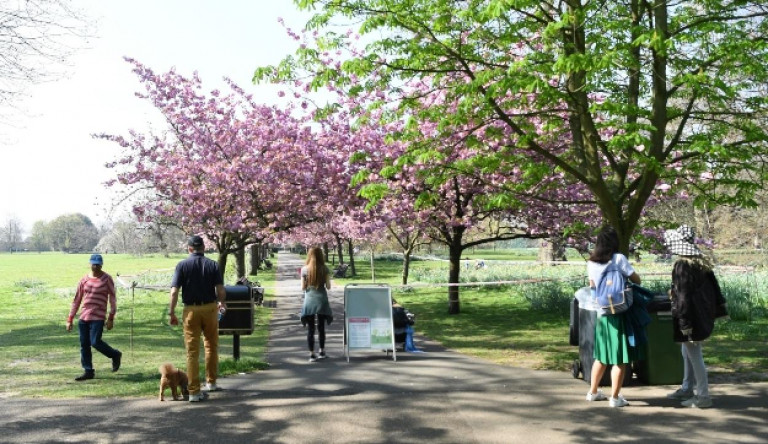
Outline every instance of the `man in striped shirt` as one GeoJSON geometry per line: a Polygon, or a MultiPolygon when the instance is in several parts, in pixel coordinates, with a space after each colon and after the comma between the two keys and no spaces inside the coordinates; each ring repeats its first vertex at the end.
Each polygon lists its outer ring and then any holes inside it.
{"type": "Polygon", "coordinates": [[[91,272],[80,280],[71,308],[66,325],[67,331],[71,331],[74,317],[82,305],[78,323],[81,351],[81,364],[84,370],[83,374],[75,378],[76,382],[95,378],[95,372],[93,367],[91,346],[112,360],[112,371],[116,372],[120,368],[122,353],[111,347],[101,339],[106,318],[106,329],[111,331],[116,311],[116,302],[115,285],[111,276],[102,270],[103,260],[102,255],[94,254],[90,257],[91,272]],[[110,307],[109,314],[107,318],[107,306],[108,302],[110,307]]]}

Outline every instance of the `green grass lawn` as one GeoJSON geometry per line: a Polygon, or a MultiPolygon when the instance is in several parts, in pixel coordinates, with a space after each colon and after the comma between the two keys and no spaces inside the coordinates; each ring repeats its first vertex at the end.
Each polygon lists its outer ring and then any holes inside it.
{"type": "MultiPolygon", "coordinates": [[[[165,361],[181,368],[187,367],[181,327],[173,327],[168,324],[169,283],[176,263],[187,255],[181,254],[166,258],[159,255],[136,256],[126,255],[104,255],[104,270],[130,285],[135,281],[138,286],[134,289],[118,286],[117,296],[118,312],[113,330],[104,332],[104,340],[124,353],[120,372],[111,373],[111,361],[96,351],[93,357],[97,380],[76,383],[73,378],[82,372],[79,361],[79,342],[76,324],[72,332],[66,332],[65,323],[77,283],[89,270],[88,254],[32,253],[15,254],[0,254],[0,346],[3,352],[0,359],[6,382],[0,390],[0,396],[39,396],[62,397],[89,396],[145,396],[157,393],[159,379],[158,366],[165,361]],[[160,287],[159,291],[143,287],[160,287]]],[[[264,355],[270,311],[258,306],[255,313],[258,326],[253,335],[241,336],[239,361],[233,361],[232,336],[220,337],[220,374],[225,375],[265,368],[264,355]]],[[[266,286],[274,283],[274,272],[260,272],[258,279],[266,286]]],[[[224,283],[233,283],[231,276],[224,283]]]]}
{"type": "MultiPolygon", "coordinates": [[[[77,282],[89,269],[87,254],[0,254],[0,368],[4,370],[5,380],[0,396],[78,397],[83,396],[156,396],[159,377],[157,367],[165,361],[186,368],[181,327],[170,327],[167,320],[168,288],[173,268],[184,255],[170,257],[154,256],[106,255],[104,270],[129,284],[135,280],[139,285],[133,290],[123,288],[118,291],[118,312],[114,330],[105,333],[105,340],[125,354],[120,372],[110,373],[110,361],[95,351],[94,359],[98,379],[79,383],[72,379],[81,373],[77,331],[66,333],[65,322],[77,282]],[[148,290],[143,286],[158,286],[162,290],[148,290]]],[[[550,281],[538,284],[514,285],[476,285],[461,288],[461,314],[448,316],[447,289],[440,284],[447,279],[447,263],[442,261],[415,261],[410,274],[423,280],[410,287],[400,288],[402,261],[378,258],[374,264],[376,282],[392,284],[394,297],[416,315],[416,331],[454,350],[505,365],[542,369],[569,371],[571,362],[578,357],[578,348],[568,344],[568,303],[574,286],[583,280],[584,262],[566,266],[498,266],[491,263],[486,270],[463,270],[462,274],[469,283],[508,279],[511,274],[519,278],[550,281]]],[[[744,301],[739,319],[718,322],[715,333],[705,344],[705,358],[713,380],[768,380],[768,342],[768,310],[765,272],[759,271],[747,276],[722,276],[721,281],[730,305],[744,301]]],[[[241,338],[241,360],[232,360],[232,336],[222,336],[220,342],[220,375],[254,371],[265,367],[264,358],[270,312],[268,308],[256,307],[256,332],[241,338]]],[[[646,285],[663,288],[670,264],[637,264],[646,285]]],[[[335,286],[373,281],[369,258],[357,258],[356,263],[357,275],[344,279],[334,279],[335,286]]],[[[267,289],[267,299],[273,299],[274,271],[262,271],[257,278],[267,289]]],[[[517,260],[498,255],[498,260],[517,260]]]]}

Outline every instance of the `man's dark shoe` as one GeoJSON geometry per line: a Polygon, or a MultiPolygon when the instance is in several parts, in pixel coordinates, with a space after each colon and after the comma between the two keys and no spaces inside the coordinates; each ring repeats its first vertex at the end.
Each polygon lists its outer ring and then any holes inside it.
{"type": "Polygon", "coordinates": [[[85,371],[83,374],[75,378],[76,381],[82,381],[92,379],[94,379],[95,375],[95,372],[91,371],[85,371]]]}
{"type": "Polygon", "coordinates": [[[113,372],[117,372],[121,365],[122,352],[118,352],[117,356],[116,357],[112,359],[112,370],[113,372]]]}

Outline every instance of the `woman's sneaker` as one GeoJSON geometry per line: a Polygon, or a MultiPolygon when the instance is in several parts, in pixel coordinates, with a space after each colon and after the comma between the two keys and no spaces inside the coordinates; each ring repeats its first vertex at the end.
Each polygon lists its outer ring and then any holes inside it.
{"type": "Polygon", "coordinates": [[[323,360],[321,359],[326,359],[327,357],[326,353],[323,351],[319,353],[318,358],[318,359],[323,360]]]}
{"type": "Polygon", "coordinates": [[[708,408],[712,406],[712,401],[710,397],[705,397],[693,396],[693,397],[680,403],[683,407],[703,408],[708,408]]]}
{"type": "Polygon", "coordinates": [[[588,401],[599,401],[606,400],[607,398],[602,391],[602,390],[598,389],[596,393],[587,392],[586,399],[588,401]]]}
{"type": "Polygon", "coordinates": [[[618,395],[618,397],[614,398],[613,397],[609,398],[609,406],[612,407],[622,407],[627,406],[630,404],[629,403],[622,395],[618,395]]]}
{"type": "Polygon", "coordinates": [[[314,353],[310,355],[309,361],[310,363],[315,362],[317,361],[317,357],[314,353]]]}

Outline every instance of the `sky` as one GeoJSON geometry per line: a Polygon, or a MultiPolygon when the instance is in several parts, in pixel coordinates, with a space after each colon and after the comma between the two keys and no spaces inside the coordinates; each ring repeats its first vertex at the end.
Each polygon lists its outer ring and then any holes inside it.
{"type": "Polygon", "coordinates": [[[13,124],[0,128],[0,146],[4,167],[0,176],[0,225],[12,217],[20,220],[27,236],[36,220],[50,221],[63,214],[82,213],[98,225],[126,214],[126,209],[114,211],[116,192],[103,184],[115,174],[103,165],[119,156],[120,150],[117,144],[92,138],[92,133],[127,134],[129,128],[144,132],[160,126],[159,114],[147,101],[134,96],[142,87],[123,56],[135,59],[157,72],[165,72],[172,68],[185,76],[197,71],[207,90],[224,87],[223,78],[227,77],[265,103],[277,102],[275,85],[252,85],[251,79],[256,67],[278,63],[284,56],[293,52],[299,44],[288,36],[278,18],[295,30],[301,29],[309,17],[308,13],[298,11],[291,0],[131,0],[71,0],[94,25],[92,35],[67,63],[67,75],[56,81],[29,87],[26,99],[14,105],[13,124]]]}

